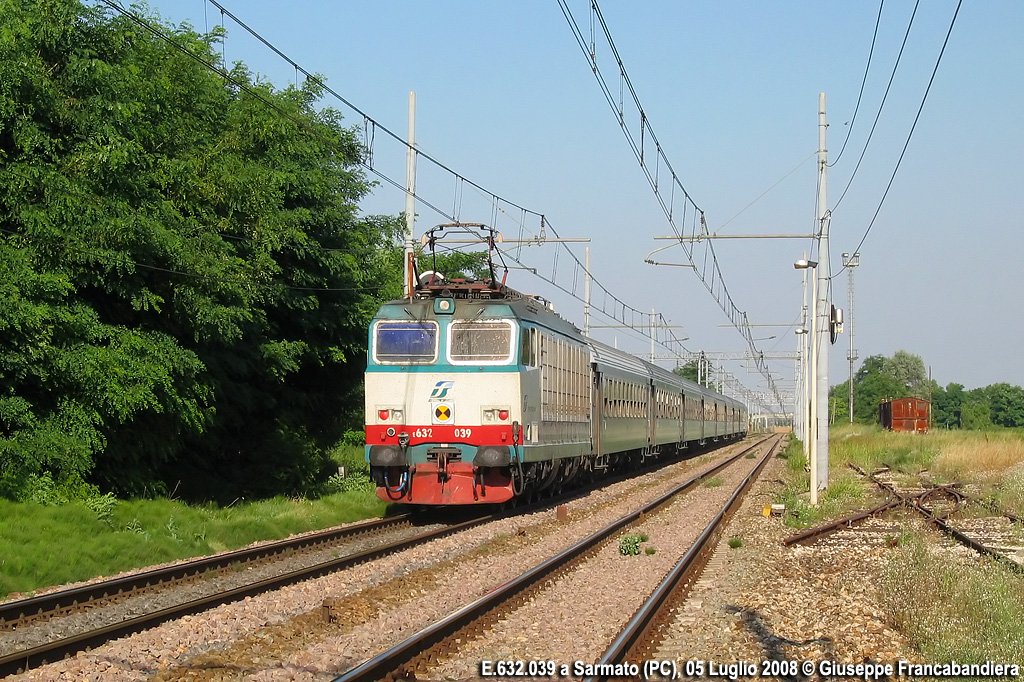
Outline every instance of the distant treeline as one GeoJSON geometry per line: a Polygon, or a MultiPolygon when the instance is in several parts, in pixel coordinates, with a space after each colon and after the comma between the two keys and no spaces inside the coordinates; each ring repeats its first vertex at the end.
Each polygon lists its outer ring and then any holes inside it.
{"type": "MultiPolygon", "coordinates": [[[[1024,388],[1006,383],[999,383],[967,391],[962,384],[950,383],[944,388],[928,378],[923,360],[919,356],[900,350],[890,358],[879,355],[867,357],[854,376],[854,420],[861,423],[874,423],[878,421],[878,406],[885,398],[918,397],[932,400],[932,420],[934,428],[967,429],[982,429],[996,427],[1024,428],[1024,388]]],[[[849,380],[830,389],[830,403],[837,421],[849,420],[849,380]]]]}

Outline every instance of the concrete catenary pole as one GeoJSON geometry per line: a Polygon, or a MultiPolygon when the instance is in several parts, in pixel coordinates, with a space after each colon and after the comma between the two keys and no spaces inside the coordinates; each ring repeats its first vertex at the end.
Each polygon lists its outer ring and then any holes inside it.
{"type": "Polygon", "coordinates": [[[404,297],[411,298],[415,289],[414,277],[415,271],[413,263],[414,249],[416,157],[415,144],[415,92],[409,92],[409,112],[406,196],[405,208],[406,218],[406,226],[403,275],[404,279],[404,297]]]}
{"type": "Polygon", "coordinates": [[[829,439],[829,409],[828,359],[831,342],[830,336],[829,285],[831,276],[829,260],[829,230],[830,214],[827,201],[826,95],[823,91],[819,96],[819,139],[818,162],[819,166],[818,217],[820,229],[817,274],[816,309],[815,314],[819,323],[815,332],[818,336],[816,365],[817,403],[816,417],[817,461],[817,489],[825,489],[828,485],[829,439]]]}
{"type": "MultiPolygon", "coordinates": [[[[810,502],[812,506],[816,506],[819,487],[816,483],[819,479],[818,434],[822,421],[827,425],[827,399],[826,404],[825,419],[819,421],[818,382],[818,358],[820,357],[818,319],[816,313],[810,316],[809,349],[810,364],[809,368],[810,388],[809,405],[808,458],[810,470],[810,502]]],[[[812,283],[812,300],[817,300],[818,292],[818,285],[817,270],[822,266],[819,262],[814,268],[812,283]]]]}

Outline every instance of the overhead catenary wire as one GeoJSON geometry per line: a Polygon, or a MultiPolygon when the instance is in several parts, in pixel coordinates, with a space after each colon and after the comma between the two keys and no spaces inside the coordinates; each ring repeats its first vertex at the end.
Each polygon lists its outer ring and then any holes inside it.
{"type": "MultiPolygon", "coordinates": [[[[190,50],[165,32],[112,0],[99,0],[150,33],[219,75],[233,85],[297,124],[304,132],[315,134],[320,132],[309,127],[306,121],[281,108],[242,81],[232,77],[229,72],[190,50]]],[[[302,73],[306,78],[362,117],[364,130],[368,130],[371,144],[375,141],[375,134],[378,129],[407,149],[408,143],[398,135],[369,116],[242,22],[222,5],[214,0],[207,0],[221,11],[222,21],[226,15],[292,66],[296,73],[302,73]]],[[[540,229],[537,244],[545,243],[547,229],[557,238],[561,237],[543,214],[500,196],[457,173],[446,165],[417,148],[416,154],[440,169],[456,177],[475,191],[488,196],[496,210],[508,214],[499,205],[503,203],[520,211],[524,219],[528,214],[540,219],[540,229]]],[[[626,304],[590,272],[591,282],[613,303],[600,312],[628,325],[639,334],[652,339],[645,325],[636,322],[651,314],[626,304]]],[[[372,153],[360,160],[362,166],[386,183],[406,194],[405,186],[373,166],[372,153]]],[[[554,275],[550,279],[535,268],[524,264],[518,259],[510,258],[518,265],[577,300],[583,300],[573,290],[557,282],[554,275]]],[[[418,202],[448,220],[458,222],[458,216],[449,214],[423,196],[413,193],[418,202]]],[[[685,350],[678,338],[669,332],[667,340],[654,339],[656,343],[672,352],[679,352],[667,344],[673,343],[685,350]]],[[[587,271],[583,263],[564,243],[558,243],[575,262],[577,268],[587,271]]],[[[520,232],[525,225],[525,219],[519,222],[520,232]]],[[[664,316],[659,313],[658,318],[666,324],[664,316]]],[[[188,273],[179,273],[186,276],[193,276],[188,273]]]]}
{"type": "Polygon", "coordinates": [[[675,189],[679,188],[684,205],[692,206],[700,215],[700,235],[709,235],[705,214],[684,186],[663,149],[651,125],[650,120],[630,80],[624,64],[596,0],[590,0],[590,38],[589,43],[566,0],[558,0],[559,6],[579,47],[583,51],[605,99],[615,115],[620,128],[648,180],[674,234],[680,241],[681,249],[693,267],[695,274],[744,338],[752,354],[758,357],[758,371],[764,376],[777,399],[778,406],[785,412],[785,407],[766,363],[761,357],[755,344],[746,313],[740,310],[733,300],[724,279],[713,243],[710,239],[705,245],[703,265],[699,267],[694,257],[695,243],[684,244],[683,231],[675,223],[675,189]],[[603,73],[597,54],[597,35],[602,35],[616,68],[618,80],[618,91],[617,95],[603,73]],[[671,176],[672,191],[668,200],[661,190],[661,168],[663,164],[671,176]],[[628,101],[634,107],[637,118],[638,135],[631,130],[632,119],[627,125],[625,107],[628,101]],[[653,145],[654,165],[653,170],[649,161],[648,138],[653,145]]]}
{"type": "MultiPolygon", "coordinates": [[[[374,130],[378,128],[400,144],[407,147],[408,143],[400,136],[375,120],[294,60],[253,29],[239,19],[217,0],[207,0],[240,27],[270,49],[313,83],[345,105],[369,122],[374,130]]],[[[463,186],[467,185],[479,192],[489,196],[494,204],[503,203],[540,219],[542,227],[542,236],[546,221],[543,213],[535,211],[503,197],[466,178],[432,156],[416,148],[417,157],[426,160],[438,168],[458,178],[463,186]]],[[[459,218],[456,209],[450,214],[427,200],[418,194],[414,193],[416,200],[447,220],[458,222],[459,218]]],[[[603,290],[625,309],[636,315],[645,315],[646,313],[627,304],[609,290],[591,273],[592,284],[603,290]]],[[[557,269],[557,255],[550,279],[531,268],[534,275],[554,285],[577,300],[582,300],[577,294],[556,283],[557,269]]],[[[389,177],[375,168],[367,166],[369,170],[386,182],[404,193],[406,189],[402,183],[389,177]]],[[[585,270],[585,266],[566,244],[559,244],[555,249],[563,248],[572,258],[577,266],[585,270]]],[[[546,226],[551,229],[556,238],[561,238],[548,221],[546,226]]]]}

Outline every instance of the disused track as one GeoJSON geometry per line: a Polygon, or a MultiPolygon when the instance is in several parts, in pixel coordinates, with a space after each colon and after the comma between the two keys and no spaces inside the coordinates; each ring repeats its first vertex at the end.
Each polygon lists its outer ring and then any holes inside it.
{"type": "MultiPolygon", "coordinates": [[[[784,541],[786,545],[810,542],[841,529],[851,527],[869,518],[899,507],[910,509],[920,514],[925,520],[956,541],[978,552],[994,558],[1015,571],[1024,572],[1024,565],[1012,557],[1013,553],[1021,554],[1021,548],[1011,545],[1007,547],[1015,551],[1008,554],[992,546],[991,539],[986,543],[977,532],[966,531],[956,527],[952,522],[954,517],[970,504],[977,504],[995,512],[994,518],[1000,518],[1019,526],[1021,519],[996,508],[988,502],[964,493],[958,483],[940,484],[913,490],[902,490],[894,482],[882,480],[879,475],[888,471],[888,467],[871,473],[852,465],[853,469],[876,484],[889,497],[887,501],[871,509],[791,536],[784,541]]],[[[1006,539],[997,535],[990,536],[998,541],[1006,539]]]]}
{"type": "MultiPolygon", "coordinates": [[[[769,439],[764,439],[730,457],[711,469],[691,478],[642,508],[624,516],[557,555],[548,559],[505,585],[335,679],[335,682],[368,682],[374,680],[397,680],[422,675],[438,662],[487,630],[504,615],[528,601],[553,580],[569,571],[594,553],[615,533],[655,512],[681,494],[713,476],[761,446],[769,439]]],[[[745,488],[768,459],[781,439],[777,439],[741,489],[745,488]]],[[[718,528],[725,517],[724,512],[718,515],[712,525],[718,528]]],[[[737,490],[730,502],[743,495],[737,490]]],[[[701,540],[708,542],[703,534],[701,540]]]]}

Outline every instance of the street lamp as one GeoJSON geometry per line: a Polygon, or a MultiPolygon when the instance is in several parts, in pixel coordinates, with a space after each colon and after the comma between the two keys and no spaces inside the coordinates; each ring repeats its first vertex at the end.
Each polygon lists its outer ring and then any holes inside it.
{"type": "MultiPolygon", "coordinates": [[[[817,381],[810,381],[810,388],[809,413],[806,434],[809,443],[808,454],[810,469],[810,502],[813,507],[817,505],[818,490],[817,463],[817,381]]],[[[817,372],[818,338],[816,326],[817,298],[817,283],[816,268],[819,263],[802,258],[794,263],[795,269],[811,269],[812,291],[811,298],[814,303],[813,311],[810,317],[810,358],[809,377],[816,377],[817,372]]]]}

